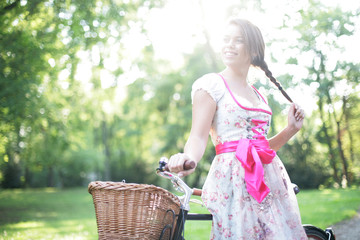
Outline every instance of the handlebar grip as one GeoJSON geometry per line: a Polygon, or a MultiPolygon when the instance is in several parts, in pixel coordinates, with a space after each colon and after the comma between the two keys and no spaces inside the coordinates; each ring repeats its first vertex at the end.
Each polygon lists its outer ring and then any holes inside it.
{"type": "MultiPolygon", "coordinates": [[[[195,168],[196,167],[196,163],[194,161],[186,160],[183,165],[183,169],[186,170],[190,170],[195,168]]],[[[166,164],[164,168],[166,172],[167,171],[170,171],[168,167],[168,164],[166,164]]]]}
{"type": "Polygon", "coordinates": [[[202,190],[201,189],[193,188],[193,194],[191,195],[200,196],[202,195],[202,190]]]}
{"type": "Polygon", "coordinates": [[[195,168],[196,167],[196,163],[193,161],[188,161],[188,160],[184,162],[183,169],[186,170],[190,170],[195,168]]]}

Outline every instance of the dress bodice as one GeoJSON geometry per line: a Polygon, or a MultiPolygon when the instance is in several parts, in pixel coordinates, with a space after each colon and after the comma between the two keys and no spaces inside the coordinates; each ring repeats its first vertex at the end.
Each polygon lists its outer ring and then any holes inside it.
{"type": "MultiPolygon", "coordinates": [[[[262,111],[245,109],[237,104],[232,97],[230,93],[226,92],[217,104],[217,109],[212,124],[210,133],[212,141],[215,146],[221,143],[231,141],[235,141],[241,139],[254,139],[258,134],[262,135],[266,137],[269,129],[271,118],[270,114],[262,111]]],[[[267,104],[264,103],[260,106],[268,108],[267,104]]]]}
{"type": "Polygon", "coordinates": [[[228,87],[225,79],[221,75],[212,73],[213,74],[208,74],[199,79],[193,84],[192,95],[196,92],[196,90],[202,89],[208,92],[211,97],[216,101],[217,107],[210,131],[210,135],[214,146],[215,146],[221,143],[232,141],[236,141],[240,139],[254,139],[258,136],[261,135],[266,137],[270,126],[271,116],[271,111],[266,101],[254,87],[254,91],[260,100],[260,104],[257,106],[252,106],[250,102],[232,93],[228,87]]]}

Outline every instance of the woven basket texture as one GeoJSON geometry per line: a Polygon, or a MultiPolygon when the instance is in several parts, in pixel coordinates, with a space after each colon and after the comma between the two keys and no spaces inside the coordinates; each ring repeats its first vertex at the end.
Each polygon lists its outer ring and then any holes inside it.
{"type": "MultiPolygon", "coordinates": [[[[88,192],[92,195],[95,208],[97,223],[99,239],[118,239],[131,240],[135,239],[148,240],[152,240],[159,239],[162,231],[167,224],[173,225],[173,218],[174,214],[167,212],[172,209],[178,216],[180,207],[180,202],[177,197],[165,189],[152,185],[131,183],[94,181],[90,183],[88,187],[88,192]]],[[[169,239],[170,230],[167,230],[161,239],[169,239]]]]}

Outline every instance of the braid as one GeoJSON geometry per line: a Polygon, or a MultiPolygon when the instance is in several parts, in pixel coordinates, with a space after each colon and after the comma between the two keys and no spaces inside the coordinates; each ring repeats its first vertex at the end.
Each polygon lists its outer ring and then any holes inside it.
{"type": "Polygon", "coordinates": [[[291,98],[288,95],[281,85],[273,76],[271,71],[269,70],[267,65],[265,61],[262,61],[262,64],[257,65],[264,71],[266,76],[270,79],[271,82],[275,84],[278,89],[280,90],[283,95],[288,101],[292,103],[293,102],[291,98]]]}
{"type": "Polygon", "coordinates": [[[270,80],[270,81],[274,83],[288,101],[292,103],[293,102],[281,85],[273,76],[266,63],[264,60],[264,56],[265,46],[263,38],[260,29],[248,21],[243,19],[233,18],[235,19],[230,19],[229,24],[234,24],[239,27],[243,37],[244,37],[247,52],[251,58],[251,64],[255,67],[260,67],[264,71],[266,75],[270,80]]]}

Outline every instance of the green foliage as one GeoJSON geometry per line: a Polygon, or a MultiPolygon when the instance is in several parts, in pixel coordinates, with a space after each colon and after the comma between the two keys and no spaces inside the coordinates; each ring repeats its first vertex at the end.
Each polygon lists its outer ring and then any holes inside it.
{"type": "MultiPolygon", "coordinates": [[[[223,67],[210,45],[209,40],[204,33],[205,43],[195,47],[190,55],[184,55],[184,64],[181,69],[172,69],[169,62],[156,59],[146,31],[147,16],[152,8],[160,8],[165,1],[152,0],[130,1],[89,0],[59,1],[13,1],[0,2],[0,183],[3,188],[56,186],[61,187],[86,185],[91,179],[165,184],[152,174],[161,156],[169,156],[182,151],[191,127],[191,87],[193,82],[205,73],[220,71],[223,67]],[[138,54],[130,54],[128,42],[134,42],[130,32],[136,32],[136,39],[143,37],[147,43],[139,47],[138,54]]],[[[288,16],[284,16],[284,22],[291,22],[291,26],[283,25],[297,31],[299,38],[296,46],[283,46],[298,51],[299,55],[292,55],[285,63],[289,66],[300,65],[303,57],[312,56],[305,67],[308,75],[299,82],[292,81],[292,73],[277,77],[286,89],[300,87],[305,83],[315,90],[317,109],[309,116],[304,129],[279,152],[294,182],[305,188],[312,188],[324,185],[340,185],[344,175],[349,184],[357,184],[360,180],[359,143],[360,129],[357,123],[359,116],[359,64],[343,60],[333,63],[332,58],[335,53],[342,51],[338,39],[353,35],[358,12],[344,12],[339,8],[328,8],[316,1],[309,1],[309,8],[300,11],[298,24],[287,20],[288,16]]],[[[273,110],[273,118],[269,135],[273,136],[286,125],[285,105],[278,102],[277,97],[279,93],[271,84],[259,81],[254,84],[266,95],[273,110]]],[[[192,186],[202,187],[214,155],[214,149],[210,140],[205,154],[195,173],[186,178],[192,186]]],[[[255,1],[252,5],[260,7],[262,1],[255,1]]]]}
{"type": "Polygon", "coordinates": [[[311,121],[305,126],[310,126],[315,133],[315,139],[310,133],[311,151],[305,150],[309,156],[304,156],[296,149],[302,149],[303,145],[301,138],[297,138],[290,146],[286,146],[282,151],[287,157],[286,161],[289,162],[291,153],[297,160],[291,164],[289,171],[295,176],[301,176],[301,171],[295,169],[310,169],[303,176],[308,176],[308,183],[303,183],[310,188],[320,184],[334,184],[338,186],[342,184],[356,184],[358,178],[353,174],[359,163],[359,152],[354,148],[358,141],[358,129],[354,128],[356,120],[350,113],[359,108],[359,89],[355,87],[359,84],[358,70],[360,65],[350,61],[340,59],[344,49],[339,43],[342,39],[354,34],[353,29],[358,25],[358,10],[345,12],[339,7],[325,7],[321,2],[310,0],[307,8],[300,11],[300,21],[294,26],[289,26],[299,33],[296,45],[291,47],[299,50],[299,54],[296,58],[292,57],[286,63],[292,65],[299,63],[298,59],[305,57],[309,60],[304,70],[309,74],[301,81],[315,90],[316,112],[311,114],[311,121]],[[311,176],[315,170],[320,172],[311,176]],[[352,99],[350,106],[347,99],[352,99]],[[329,179],[324,181],[325,176],[329,179]]]}
{"type": "MultiPolygon", "coordinates": [[[[79,64],[84,60],[79,57],[79,51],[87,52],[92,50],[94,46],[102,47],[110,38],[119,41],[137,16],[137,10],[160,6],[162,1],[139,1],[128,3],[91,0],[93,1],[9,1],[1,5],[0,23],[0,34],[2,41],[0,59],[0,137],[4,144],[0,152],[0,179],[3,187],[38,186],[63,186],[84,184],[90,175],[97,177],[109,177],[109,164],[105,169],[102,163],[111,161],[110,155],[102,156],[103,146],[108,149],[107,141],[103,141],[103,136],[112,130],[106,128],[98,129],[105,115],[101,109],[104,103],[115,96],[111,88],[106,90],[101,88],[99,73],[104,67],[105,52],[100,54],[100,60],[93,60],[92,81],[93,87],[90,95],[84,90],[83,77],[78,75],[79,64]]],[[[121,66],[113,72],[122,73],[121,66]]],[[[105,126],[112,126],[111,122],[105,126]]]]}
{"type": "MultiPolygon", "coordinates": [[[[330,171],[330,166],[326,165],[326,160],[323,154],[318,154],[320,151],[320,149],[316,149],[318,144],[313,144],[317,141],[314,138],[313,129],[304,127],[304,130],[298,133],[297,137],[291,140],[288,144],[284,146],[278,151],[278,155],[280,156],[283,161],[287,171],[290,177],[292,182],[296,184],[302,189],[315,189],[325,184],[326,180],[331,176],[330,171]]],[[[309,126],[308,123],[311,121],[306,121],[304,125],[309,126]]]]}

